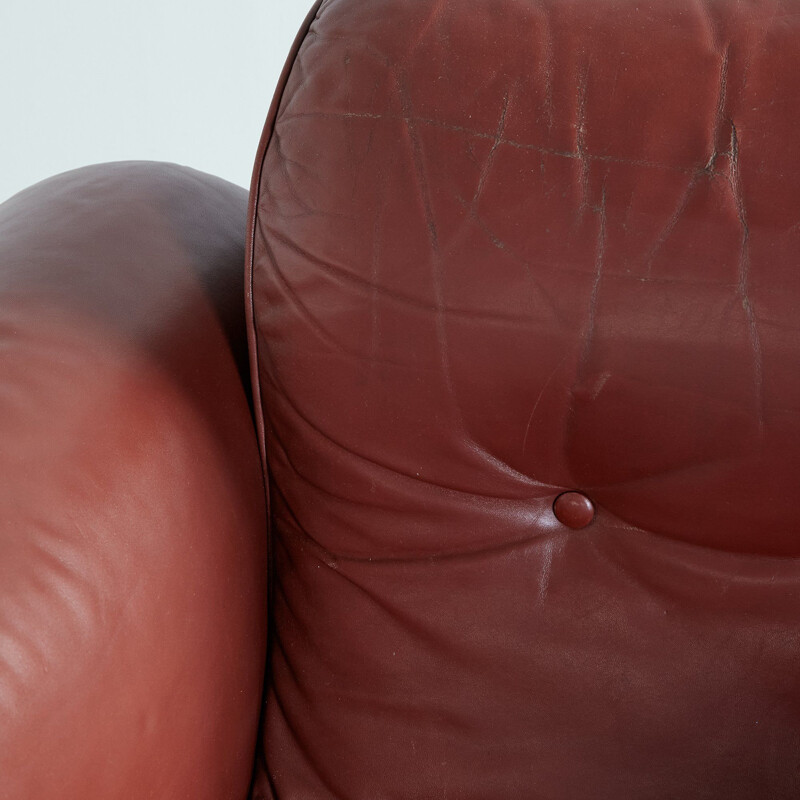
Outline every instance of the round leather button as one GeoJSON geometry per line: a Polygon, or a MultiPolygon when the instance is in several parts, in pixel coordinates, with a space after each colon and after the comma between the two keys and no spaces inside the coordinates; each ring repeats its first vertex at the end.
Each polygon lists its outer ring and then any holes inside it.
{"type": "Polygon", "coordinates": [[[573,529],[580,529],[589,525],[593,520],[595,512],[594,506],[590,499],[580,492],[570,491],[561,494],[554,500],[553,510],[556,517],[561,523],[573,529]]]}

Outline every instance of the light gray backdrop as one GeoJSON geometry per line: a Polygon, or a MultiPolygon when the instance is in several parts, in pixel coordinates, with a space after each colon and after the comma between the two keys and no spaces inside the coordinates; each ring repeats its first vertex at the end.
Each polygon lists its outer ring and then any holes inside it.
{"type": "Polygon", "coordinates": [[[125,159],[165,160],[185,164],[247,186],[263,121],[287,52],[312,0],[0,0],[0,202],[23,188],[46,177],[85,164],[125,159]]]}

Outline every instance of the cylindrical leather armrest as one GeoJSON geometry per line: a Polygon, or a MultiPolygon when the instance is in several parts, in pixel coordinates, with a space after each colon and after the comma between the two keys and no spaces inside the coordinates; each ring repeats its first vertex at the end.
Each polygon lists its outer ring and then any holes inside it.
{"type": "Polygon", "coordinates": [[[173,165],[126,163],[85,168],[45,181],[0,205],[0,798],[112,799],[117,798],[243,798],[250,778],[263,675],[266,602],[263,485],[251,417],[237,362],[243,363],[242,274],[246,192],[224,181],[173,165]]]}

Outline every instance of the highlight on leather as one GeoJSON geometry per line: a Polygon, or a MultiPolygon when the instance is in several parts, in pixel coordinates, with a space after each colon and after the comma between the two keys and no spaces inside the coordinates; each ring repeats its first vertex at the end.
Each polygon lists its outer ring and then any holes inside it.
{"type": "Polygon", "coordinates": [[[175,165],[121,163],[80,169],[42,182],[0,205],[0,798],[80,800],[243,798],[249,787],[263,677],[266,621],[265,516],[257,444],[235,353],[243,354],[242,273],[246,192],[225,182],[175,165]]]}
{"type": "Polygon", "coordinates": [[[274,582],[271,663],[254,798],[639,798],[795,798],[800,792],[800,381],[797,313],[800,302],[800,148],[797,143],[800,19],[792,2],[566,0],[324,0],[293,54],[264,132],[251,194],[250,299],[263,443],[270,474],[274,582]],[[570,491],[587,500],[578,525],[565,524],[554,512],[555,499],[570,491]]]}

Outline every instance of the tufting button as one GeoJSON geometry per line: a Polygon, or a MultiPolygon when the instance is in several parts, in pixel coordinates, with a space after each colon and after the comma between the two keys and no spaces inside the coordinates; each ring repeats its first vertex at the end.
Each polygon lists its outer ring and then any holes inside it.
{"type": "Polygon", "coordinates": [[[594,506],[590,499],[582,493],[575,491],[571,491],[560,494],[554,501],[553,510],[556,517],[561,523],[573,529],[580,529],[589,525],[593,520],[595,511],[594,506]]]}

